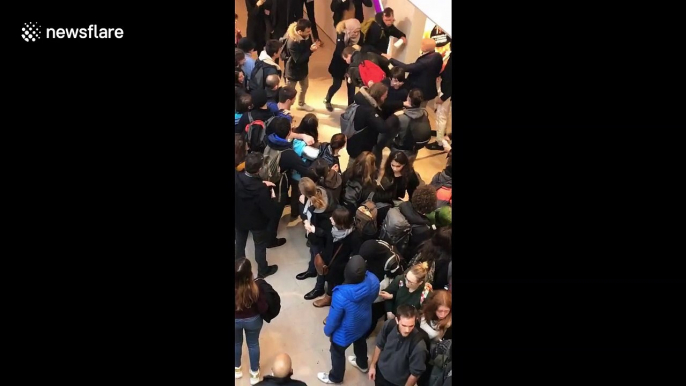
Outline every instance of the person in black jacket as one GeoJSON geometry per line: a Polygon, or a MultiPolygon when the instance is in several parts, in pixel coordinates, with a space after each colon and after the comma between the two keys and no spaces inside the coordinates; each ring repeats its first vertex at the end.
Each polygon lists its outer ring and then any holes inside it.
{"type": "Polygon", "coordinates": [[[393,8],[385,8],[382,12],[378,12],[375,16],[375,19],[369,28],[362,50],[365,52],[373,52],[380,55],[388,53],[389,39],[390,36],[403,40],[406,45],[407,39],[405,34],[392,24],[395,22],[394,13],[393,8]]]}
{"type": "Polygon", "coordinates": [[[399,210],[409,223],[412,229],[407,247],[403,255],[408,260],[415,256],[423,242],[431,238],[435,229],[426,215],[435,209],[437,200],[436,195],[436,189],[430,185],[422,185],[416,189],[410,202],[404,202],[399,205],[399,210]]]}
{"type": "Polygon", "coordinates": [[[452,54],[449,52],[449,58],[441,74],[441,80],[439,97],[437,98],[435,102],[437,106],[436,115],[436,141],[426,146],[427,149],[444,151],[442,144],[445,133],[448,117],[450,113],[452,93],[452,54]]]}
{"type": "Polygon", "coordinates": [[[301,19],[289,26],[287,34],[287,41],[285,49],[288,60],[285,66],[285,72],[286,84],[295,88],[297,82],[301,87],[297,109],[311,112],[315,110],[304,102],[309,85],[309,62],[311,54],[317,50],[319,46],[312,41],[311,36],[311,22],[306,19],[301,19]]]}
{"type": "Polygon", "coordinates": [[[390,62],[384,57],[373,52],[367,52],[359,51],[357,46],[350,46],[352,47],[347,47],[343,50],[341,55],[346,63],[348,63],[347,76],[349,84],[350,83],[355,87],[370,87],[370,84],[365,84],[362,79],[359,68],[363,61],[367,60],[377,65],[380,69],[384,71],[386,77],[390,76],[389,66],[390,62]]]}
{"type": "Polygon", "coordinates": [[[239,120],[236,126],[235,133],[245,133],[246,126],[253,121],[260,120],[265,122],[276,115],[268,109],[266,91],[263,89],[257,89],[250,92],[253,108],[248,113],[244,113],[239,120]]]}
{"type": "Polygon", "coordinates": [[[245,0],[248,13],[247,32],[247,36],[251,41],[255,43],[255,47],[261,48],[265,46],[265,41],[270,37],[266,34],[267,28],[267,19],[271,17],[264,11],[269,11],[272,4],[271,2],[267,3],[267,0],[245,0]]]}
{"type": "Polygon", "coordinates": [[[353,162],[343,174],[341,204],[348,209],[352,218],[357,209],[361,204],[372,193],[376,191],[377,170],[375,164],[375,157],[371,152],[365,151],[356,157],[353,162]]]}
{"type": "Polygon", "coordinates": [[[252,233],[255,246],[255,260],[258,266],[258,277],[266,277],[275,273],[278,269],[277,265],[268,266],[266,256],[266,250],[269,240],[267,227],[270,222],[276,214],[276,206],[271,197],[271,190],[263,182],[257,174],[263,162],[263,156],[257,152],[246,155],[244,172],[236,172],[235,179],[235,258],[245,257],[245,249],[249,232],[252,233]]]}
{"type": "Polygon", "coordinates": [[[363,88],[355,95],[354,102],[358,105],[353,122],[354,128],[356,133],[347,140],[347,148],[350,159],[348,167],[352,164],[355,158],[365,151],[372,151],[377,142],[379,133],[388,133],[391,129],[380,116],[381,112],[380,107],[384,102],[388,94],[388,88],[382,83],[376,83],[368,89],[363,88]]]}
{"type": "MultiPolygon", "coordinates": [[[[332,77],[333,82],[328,91],[324,101],[327,111],[333,111],[333,107],[330,102],[334,94],[338,91],[345,80],[348,67],[348,63],[342,57],[343,50],[347,47],[361,44],[364,40],[364,36],[361,32],[360,27],[360,22],[356,19],[350,19],[339,22],[336,28],[337,35],[336,42],[336,46],[328,70],[332,77]]],[[[347,81],[348,101],[348,105],[353,103],[355,92],[355,86],[347,81]]]]}
{"type": "Polygon", "coordinates": [[[411,200],[414,192],[420,184],[417,174],[412,167],[406,154],[402,151],[393,151],[386,160],[383,176],[380,183],[385,190],[394,192],[392,198],[395,200],[403,200],[407,192],[410,200],[411,200]]]}
{"type": "Polygon", "coordinates": [[[338,25],[340,21],[352,18],[356,18],[361,24],[364,20],[364,11],[363,6],[369,7],[373,7],[372,0],[332,0],[330,8],[333,13],[333,17],[334,25],[338,25]]]}
{"type": "Polygon", "coordinates": [[[436,42],[430,38],[422,39],[421,48],[422,54],[414,63],[406,64],[392,58],[386,54],[382,56],[388,58],[393,66],[402,67],[405,71],[410,73],[406,80],[407,85],[410,89],[415,88],[422,90],[424,101],[422,107],[426,107],[427,103],[432,100],[438,95],[436,86],[437,80],[441,72],[443,63],[442,55],[435,51],[436,42]]]}
{"type": "Polygon", "coordinates": [[[382,117],[384,120],[388,118],[396,112],[402,110],[405,106],[410,88],[409,90],[405,83],[405,70],[401,67],[393,67],[390,71],[390,75],[381,82],[388,87],[388,96],[382,106],[382,117]]]}
{"type": "Polygon", "coordinates": [[[289,355],[285,353],[282,353],[277,355],[271,368],[272,370],[272,375],[265,375],[262,381],[255,384],[262,386],[308,386],[304,382],[292,379],[293,372],[291,359],[289,355]]]}
{"type": "Polygon", "coordinates": [[[393,122],[393,127],[397,118],[398,134],[393,140],[390,146],[393,151],[397,150],[401,150],[406,153],[412,165],[416,158],[419,150],[427,144],[431,137],[431,126],[426,109],[421,107],[425,100],[422,91],[416,87],[409,91],[406,108],[403,112],[396,112],[395,116],[390,117],[388,122],[393,122]]]}
{"type": "MultiPolygon", "coordinates": [[[[267,148],[273,150],[280,152],[280,156],[279,165],[281,173],[284,173],[286,177],[291,175],[292,171],[296,171],[303,177],[317,178],[313,172],[309,169],[301,158],[294,152],[292,143],[287,140],[291,131],[291,126],[289,121],[285,118],[279,117],[275,117],[269,126],[274,131],[267,136],[267,148]]],[[[278,226],[285,206],[288,201],[288,195],[289,183],[287,177],[277,184],[275,188],[276,208],[276,215],[272,217],[268,227],[269,235],[269,244],[267,248],[277,247],[286,244],[286,238],[277,238],[278,226]]]]}

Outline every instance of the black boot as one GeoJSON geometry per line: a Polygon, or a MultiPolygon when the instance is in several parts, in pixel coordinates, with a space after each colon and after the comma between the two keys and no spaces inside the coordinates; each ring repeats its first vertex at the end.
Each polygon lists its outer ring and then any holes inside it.
{"type": "Polygon", "coordinates": [[[326,108],[328,112],[333,112],[333,107],[329,100],[325,99],[324,102],[326,108]]]}

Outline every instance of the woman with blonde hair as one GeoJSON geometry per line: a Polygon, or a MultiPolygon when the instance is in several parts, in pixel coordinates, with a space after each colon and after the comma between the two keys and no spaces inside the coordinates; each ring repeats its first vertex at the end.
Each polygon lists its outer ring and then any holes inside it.
{"type": "Polygon", "coordinates": [[[260,377],[259,366],[260,354],[259,337],[263,322],[261,315],[268,310],[268,304],[266,298],[254,280],[250,261],[243,256],[235,260],[235,351],[234,355],[235,365],[235,378],[242,378],[241,360],[244,330],[250,361],[250,383],[254,385],[258,382],[260,377]]]}
{"type": "MultiPolygon", "coordinates": [[[[333,82],[328,91],[324,100],[327,111],[333,112],[333,107],[330,101],[346,79],[348,64],[342,57],[342,52],[346,47],[356,45],[361,46],[364,41],[364,35],[361,31],[361,24],[359,20],[353,18],[339,22],[336,27],[336,46],[328,70],[332,77],[333,82]]],[[[348,97],[348,105],[353,104],[355,93],[355,86],[350,82],[346,82],[348,97]]]]}
{"type": "Polygon", "coordinates": [[[444,290],[437,290],[430,293],[422,306],[420,328],[426,332],[433,343],[442,340],[446,332],[452,326],[452,294],[444,290]]]}
{"type": "Polygon", "coordinates": [[[315,288],[303,296],[307,300],[311,300],[324,294],[325,277],[317,274],[314,263],[315,256],[322,253],[326,244],[327,234],[331,232],[332,226],[330,219],[337,203],[331,192],[323,187],[316,185],[314,181],[308,177],[302,177],[298,185],[299,191],[302,193],[299,200],[303,207],[301,215],[309,243],[310,255],[310,260],[307,270],[295,276],[297,280],[304,280],[311,277],[317,277],[315,288]]]}
{"type": "Polygon", "coordinates": [[[387,320],[395,318],[396,309],[401,305],[409,305],[419,310],[424,300],[432,287],[424,282],[429,268],[428,264],[424,262],[413,266],[410,269],[405,275],[397,276],[385,290],[380,292],[380,296],[385,299],[385,307],[387,315],[387,320]]]}

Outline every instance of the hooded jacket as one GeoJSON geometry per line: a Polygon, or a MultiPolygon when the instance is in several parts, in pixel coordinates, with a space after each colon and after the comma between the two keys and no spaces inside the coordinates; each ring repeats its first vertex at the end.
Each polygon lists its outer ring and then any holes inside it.
{"type": "Polygon", "coordinates": [[[364,259],[357,254],[351,258],[345,268],[345,284],[339,285],[333,289],[332,303],[324,330],[326,336],[332,337],[332,341],[338,345],[346,347],[364,336],[368,328],[371,318],[371,312],[372,304],[379,292],[379,280],[374,274],[366,271],[364,259]]]}
{"type": "Polygon", "coordinates": [[[271,194],[270,190],[262,181],[258,176],[249,176],[244,172],[235,172],[235,228],[243,230],[264,230],[266,229],[270,219],[276,213],[276,207],[274,203],[271,199],[271,194]]]}
{"type": "Polygon", "coordinates": [[[380,55],[387,52],[389,44],[389,37],[392,36],[398,39],[407,36],[394,25],[387,28],[383,21],[383,12],[378,12],[375,16],[375,22],[371,24],[367,33],[366,38],[362,50],[366,52],[373,52],[380,55]]]}
{"type": "Polygon", "coordinates": [[[415,152],[420,149],[416,149],[416,143],[410,130],[410,122],[413,120],[417,120],[414,125],[424,125],[429,127],[425,130],[431,131],[431,126],[426,109],[419,107],[421,108],[407,108],[402,115],[398,116],[399,128],[398,134],[394,140],[394,148],[415,152]]]}
{"type": "Polygon", "coordinates": [[[286,64],[285,75],[286,79],[293,81],[300,81],[307,77],[309,72],[309,60],[312,53],[310,47],[313,43],[311,36],[306,39],[299,35],[296,31],[297,22],[290,25],[286,34],[288,39],[286,47],[290,56],[286,64]]]}
{"type": "Polygon", "coordinates": [[[354,101],[359,106],[356,111],[354,119],[354,128],[358,133],[348,139],[347,144],[348,153],[351,157],[355,158],[364,151],[371,151],[377,142],[378,134],[385,133],[390,131],[381,117],[381,112],[376,102],[363,87],[355,96],[354,101]]]}
{"type": "Polygon", "coordinates": [[[404,202],[399,205],[399,209],[401,213],[411,225],[411,233],[408,246],[404,256],[408,261],[414,257],[418,251],[421,244],[432,236],[434,228],[430,221],[426,216],[416,212],[410,202],[404,202]]]}
{"type": "Polygon", "coordinates": [[[342,188],[342,175],[334,170],[330,170],[328,175],[324,179],[317,182],[319,184],[327,190],[335,199],[336,205],[339,199],[342,188]]]}
{"type": "Polygon", "coordinates": [[[435,51],[422,54],[414,63],[406,64],[395,59],[391,58],[390,61],[393,66],[401,67],[410,73],[406,80],[406,83],[409,89],[416,88],[421,89],[425,101],[429,101],[435,98],[438,94],[437,92],[436,81],[440,74],[443,67],[443,60],[442,55],[435,51]]]}
{"type": "MultiPolygon", "coordinates": [[[[327,234],[331,233],[332,226],[330,218],[337,205],[337,202],[331,192],[321,186],[317,186],[317,190],[321,193],[325,205],[323,209],[316,209],[314,206],[310,205],[307,209],[311,215],[310,222],[315,228],[315,232],[307,235],[308,240],[313,244],[318,245],[325,245],[327,234]]],[[[303,213],[302,219],[307,219],[307,215],[303,213]]]]}

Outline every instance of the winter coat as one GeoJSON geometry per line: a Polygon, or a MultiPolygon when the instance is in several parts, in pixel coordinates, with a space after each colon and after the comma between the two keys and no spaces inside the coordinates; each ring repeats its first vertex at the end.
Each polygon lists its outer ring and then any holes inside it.
{"type": "Polygon", "coordinates": [[[334,170],[330,170],[328,175],[323,180],[317,181],[317,184],[325,188],[335,199],[336,203],[338,203],[338,199],[340,196],[342,189],[342,175],[334,170]]]}
{"type": "Polygon", "coordinates": [[[370,272],[366,271],[362,282],[357,284],[342,284],[333,289],[333,296],[331,305],[324,331],[327,336],[332,337],[332,341],[338,345],[346,347],[364,336],[368,327],[371,316],[372,303],[376,298],[379,292],[379,281],[377,277],[370,272]]]}
{"type": "Polygon", "coordinates": [[[419,250],[419,246],[433,235],[434,227],[426,216],[415,211],[410,202],[404,202],[399,205],[400,211],[410,224],[412,228],[408,246],[404,256],[408,258],[414,257],[419,250]]]}
{"type": "Polygon", "coordinates": [[[382,118],[386,119],[395,113],[395,112],[403,110],[404,106],[403,105],[407,98],[409,93],[409,89],[407,87],[404,83],[400,88],[396,89],[391,86],[391,80],[387,77],[381,82],[388,87],[388,95],[382,106],[382,118]]]}
{"type": "Polygon", "coordinates": [[[386,190],[390,190],[394,192],[392,199],[398,199],[400,200],[404,199],[406,191],[409,196],[410,200],[415,190],[420,184],[419,178],[414,170],[411,170],[407,177],[395,177],[383,176],[381,183],[382,187],[386,190]]]}
{"type": "Polygon", "coordinates": [[[399,129],[398,134],[394,139],[393,144],[393,148],[403,150],[410,151],[415,153],[419,150],[416,145],[416,141],[413,136],[410,130],[410,121],[426,117],[421,120],[416,121],[414,125],[424,124],[424,127],[429,126],[427,130],[431,131],[431,126],[426,109],[419,107],[421,108],[409,108],[405,109],[404,114],[398,116],[399,129]]]}
{"type": "Polygon", "coordinates": [[[271,3],[265,3],[258,7],[257,4],[258,0],[245,0],[248,14],[246,37],[255,43],[255,47],[262,48],[264,47],[268,38],[266,35],[266,21],[269,16],[265,15],[264,11],[267,9],[271,9],[271,3]]]}
{"type": "Polygon", "coordinates": [[[286,64],[285,75],[286,79],[293,81],[300,81],[307,77],[309,73],[309,60],[312,53],[310,47],[313,43],[311,35],[306,40],[296,32],[297,23],[292,23],[289,27],[287,33],[288,40],[286,46],[287,49],[290,56],[286,64]]]}
{"type": "Polygon", "coordinates": [[[365,89],[361,89],[354,97],[354,101],[358,106],[354,119],[354,128],[358,133],[347,140],[347,149],[349,156],[355,158],[364,151],[371,151],[377,142],[378,134],[390,131],[381,117],[381,112],[375,100],[369,95],[365,89]]]}
{"type": "Polygon", "coordinates": [[[425,101],[429,101],[435,98],[437,95],[436,81],[440,74],[442,69],[443,64],[442,55],[433,51],[422,55],[414,63],[406,64],[392,58],[390,61],[393,66],[401,67],[410,73],[405,82],[409,89],[417,88],[422,91],[425,101]]]}
{"type": "MultiPolygon", "coordinates": [[[[345,44],[345,26],[344,22],[340,22],[336,28],[337,35],[336,40],[336,45],[332,59],[328,68],[328,70],[334,79],[343,79],[348,69],[348,65],[342,57],[343,50],[348,46],[352,46],[352,42],[345,44]]],[[[357,44],[361,46],[364,41],[364,34],[360,31],[360,37],[357,44]]]]}
{"type": "Polygon", "coordinates": [[[262,386],[308,386],[305,382],[300,381],[291,379],[290,376],[283,378],[279,378],[269,375],[265,375],[262,380],[255,385],[262,386]]]}
{"type": "Polygon", "coordinates": [[[349,211],[352,218],[355,214],[356,210],[367,198],[371,193],[376,191],[376,183],[373,182],[365,186],[360,180],[355,180],[351,179],[352,172],[351,168],[342,175],[342,186],[340,200],[341,205],[345,206],[349,211]],[[356,194],[354,188],[353,190],[352,185],[360,185],[361,187],[360,192],[356,194]]]}
{"type": "Polygon", "coordinates": [[[379,54],[387,53],[390,39],[388,38],[392,36],[398,39],[407,36],[393,25],[387,28],[383,21],[383,12],[378,12],[375,16],[375,22],[371,24],[367,33],[367,36],[364,44],[361,49],[366,52],[373,52],[379,54]]]}
{"type": "Polygon", "coordinates": [[[367,87],[368,85],[363,83],[359,70],[360,65],[365,59],[379,66],[385,73],[386,77],[390,76],[390,71],[388,66],[390,62],[382,56],[372,52],[363,52],[358,51],[354,52],[349,66],[347,71],[352,83],[356,87],[367,87]]]}
{"type": "MultiPolygon", "coordinates": [[[[313,206],[310,205],[307,209],[310,214],[310,222],[315,228],[315,232],[307,234],[307,237],[311,244],[324,246],[328,235],[331,233],[332,226],[330,218],[333,212],[337,206],[337,202],[331,192],[320,186],[316,187],[322,194],[325,205],[324,209],[317,209],[313,206]]],[[[307,216],[304,212],[301,217],[303,220],[307,219],[307,216]]]]}
{"type": "Polygon", "coordinates": [[[339,0],[332,0],[330,8],[333,14],[334,25],[338,25],[339,22],[342,21],[342,17],[345,10],[349,9],[350,5],[354,3],[355,9],[355,18],[359,20],[361,24],[364,20],[364,14],[363,5],[369,7],[373,7],[372,0],[349,0],[345,1],[339,0]]]}
{"type": "Polygon", "coordinates": [[[275,203],[272,201],[270,189],[265,185],[259,177],[252,177],[243,172],[235,172],[235,228],[245,230],[265,230],[271,218],[275,215],[276,209],[275,203]]]}
{"type": "Polygon", "coordinates": [[[359,251],[362,241],[358,232],[353,231],[344,238],[335,242],[331,231],[326,236],[326,242],[323,250],[322,257],[324,261],[329,267],[329,272],[326,276],[326,280],[329,284],[329,288],[333,289],[344,282],[344,271],[348,262],[352,256],[356,255],[359,251]],[[335,253],[338,249],[338,254],[335,253]],[[336,255],[335,259],[332,258],[336,255]]]}

